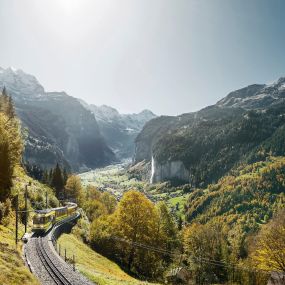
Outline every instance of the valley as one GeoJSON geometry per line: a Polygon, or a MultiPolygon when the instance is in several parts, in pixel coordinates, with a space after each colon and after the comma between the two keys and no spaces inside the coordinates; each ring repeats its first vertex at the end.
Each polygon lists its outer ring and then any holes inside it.
{"type": "Polygon", "coordinates": [[[25,0],[0,0],[0,285],[275,285],[285,285],[285,1],[251,0],[182,0],[178,1],[54,0],[45,1],[25,0]]]}
{"type": "Polygon", "coordinates": [[[83,186],[93,185],[99,190],[103,192],[107,192],[115,196],[118,201],[122,198],[125,192],[132,190],[136,190],[145,194],[149,199],[155,203],[162,201],[166,202],[171,212],[175,215],[177,219],[180,217],[184,217],[184,205],[187,200],[188,194],[183,192],[183,186],[173,187],[168,183],[162,183],[152,184],[148,181],[135,178],[129,171],[131,166],[130,162],[124,162],[126,163],[111,165],[106,167],[85,172],[78,175],[81,179],[83,186]]]}

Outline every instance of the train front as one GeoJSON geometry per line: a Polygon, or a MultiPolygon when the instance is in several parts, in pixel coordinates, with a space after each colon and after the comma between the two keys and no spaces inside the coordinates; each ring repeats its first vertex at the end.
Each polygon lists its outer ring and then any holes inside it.
{"type": "Polygon", "coordinates": [[[32,231],[36,233],[44,233],[48,231],[53,225],[55,218],[55,213],[52,209],[49,209],[45,210],[36,210],[33,219],[33,226],[32,231]]]}

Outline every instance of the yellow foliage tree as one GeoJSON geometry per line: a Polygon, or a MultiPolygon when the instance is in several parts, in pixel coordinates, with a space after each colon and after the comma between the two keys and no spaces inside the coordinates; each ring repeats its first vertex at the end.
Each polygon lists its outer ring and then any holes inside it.
{"type": "Polygon", "coordinates": [[[272,271],[285,272],[285,210],[282,210],[266,225],[262,228],[256,239],[252,250],[251,257],[255,263],[258,268],[264,270],[268,271],[272,271]]]}
{"type": "Polygon", "coordinates": [[[65,187],[65,193],[67,197],[74,198],[80,206],[83,203],[84,197],[83,187],[82,186],[80,177],[75,175],[72,175],[68,177],[65,187]]]}

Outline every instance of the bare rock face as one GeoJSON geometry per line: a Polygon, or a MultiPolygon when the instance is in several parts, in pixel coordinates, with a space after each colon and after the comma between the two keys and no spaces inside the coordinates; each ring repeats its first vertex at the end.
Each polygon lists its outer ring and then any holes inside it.
{"type": "Polygon", "coordinates": [[[153,157],[152,159],[151,176],[150,183],[155,183],[167,180],[170,180],[177,179],[181,181],[189,182],[190,176],[190,172],[185,167],[182,161],[169,161],[165,163],[161,164],[157,162],[153,157]]]}

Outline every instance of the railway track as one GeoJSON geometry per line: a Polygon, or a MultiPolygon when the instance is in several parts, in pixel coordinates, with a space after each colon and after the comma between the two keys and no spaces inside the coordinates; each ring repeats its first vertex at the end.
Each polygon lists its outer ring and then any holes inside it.
{"type": "Polygon", "coordinates": [[[49,255],[46,251],[43,244],[42,237],[37,237],[36,240],[35,245],[36,243],[36,250],[39,257],[44,267],[54,282],[58,285],[72,285],[72,284],[62,273],[53,262],[49,255]]]}
{"type": "Polygon", "coordinates": [[[77,214],[59,222],[52,228],[50,232],[42,236],[34,235],[30,237],[27,243],[24,248],[26,260],[29,267],[32,273],[36,275],[42,285],[93,285],[95,284],[82,275],[77,271],[76,271],[59,256],[54,247],[53,241],[57,239],[63,230],[67,225],[72,226],[73,221],[77,219],[79,215],[77,214]]]}

